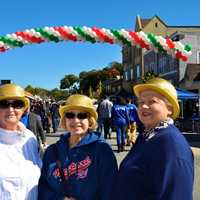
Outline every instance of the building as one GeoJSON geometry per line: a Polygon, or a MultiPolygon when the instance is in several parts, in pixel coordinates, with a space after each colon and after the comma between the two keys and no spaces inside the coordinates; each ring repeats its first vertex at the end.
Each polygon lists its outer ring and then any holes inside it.
{"type": "MultiPolygon", "coordinates": [[[[175,86],[179,86],[179,82],[184,79],[188,63],[191,64],[200,64],[200,26],[169,26],[156,15],[149,19],[143,19],[138,16],[136,17],[135,28],[136,32],[142,31],[146,33],[152,33],[156,35],[160,35],[164,37],[169,37],[175,41],[181,40],[182,44],[190,43],[192,46],[192,51],[193,53],[188,62],[186,63],[183,62],[171,57],[170,55],[162,55],[153,51],[147,51],[143,49],[135,47],[130,47],[124,46],[122,50],[122,60],[124,68],[123,85],[124,89],[130,92],[132,91],[132,86],[142,81],[142,79],[147,71],[152,71],[156,74],[166,79],[171,81],[175,86]]],[[[183,88],[187,88],[183,86],[183,88]]]]}
{"type": "MultiPolygon", "coordinates": [[[[179,60],[174,58],[170,55],[165,55],[156,52],[152,50],[148,51],[134,46],[130,47],[124,46],[122,50],[122,60],[124,68],[124,74],[123,78],[122,87],[127,91],[132,92],[132,86],[136,84],[141,82],[147,72],[152,72],[160,77],[164,78],[168,80],[174,84],[174,86],[200,94],[200,26],[169,26],[162,20],[157,16],[155,16],[149,19],[143,19],[138,16],[137,15],[135,25],[135,31],[137,32],[142,31],[146,33],[152,33],[156,35],[160,35],[164,37],[170,37],[172,40],[177,41],[181,40],[181,43],[186,44],[192,44],[192,54],[189,58],[188,62],[183,62],[179,60]]],[[[197,106],[200,113],[200,99],[197,106]]]]}

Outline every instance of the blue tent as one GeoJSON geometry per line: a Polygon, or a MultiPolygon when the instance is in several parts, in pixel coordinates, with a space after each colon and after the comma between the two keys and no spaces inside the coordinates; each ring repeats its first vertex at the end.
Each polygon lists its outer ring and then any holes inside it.
{"type": "Polygon", "coordinates": [[[194,101],[194,99],[198,100],[199,99],[199,95],[196,93],[195,93],[185,90],[178,88],[176,88],[178,97],[178,99],[183,100],[193,99],[194,101]]]}

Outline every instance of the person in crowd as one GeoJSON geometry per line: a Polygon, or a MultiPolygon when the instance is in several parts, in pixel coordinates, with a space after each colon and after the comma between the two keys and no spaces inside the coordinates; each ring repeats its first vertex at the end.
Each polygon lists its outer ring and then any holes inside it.
{"type": "MultiPolygon", "coordinates": [[[[45,148],[47,147],[46,136],[45,136],[42,124],[41,117],[38,115],[30,111],[31,104],[31,100],[30,100],[27,95],[26,97],[29,103],[29,105],[25,111],[24,112],[21,118],[21,122],[25,125],[27,129],[31,130],[35,135],[37,139],[39,151],[41,154],[42,155],[45,148]]],[[[26,92],[25,93],[26,95],[26,92]]]]}
{"type": "Polygon", "coordinates": [[[44,130],[46,130],[46,133],[50,133],[51,126],[52,122],[52,119],[50,109],[50,101],[48,100],[46,100],[43,105],[44,113],[44,117],[43,121],[44,119],[43,125],[44,123],[43,127],[44,125],[44,130]]]}
{"type": "Polygon", "coordinates": [[[112,123],[115,128],[117,136],[116,140],[117,138],[118,153],[123,152],[125,149],[125,145],[127,134],[127,128],[129,128],[130,124],[130,122],[128,110],[127,108],[125,99],[123,97],[119,97],[116,99],[116,103],[113,105],[111,113],[112,113],[112,123]]]}
{"type": "Polygon", "coordinates": [[[103,99],[100,98],[97,103],[97,105],[96,110],[98,115],[97,122],[97,129],[95,129],[99,132],[103,133],[104,130],[103,125],[103,121],[100,115],[100,110],[99,112],[100,105],[103,100],[103,99]]]}
{"type": "Polygon", "coordinates": [[[97,113],[90,98],[84,95],[75,94],[70,96],[64,106],[59,107],[59,111],[61,118],[61,126],[68,132],[62,136],[58,142],[49,146],[45,152],[43,159],[43,165],[39,185],[39,200],[50,199],[62,199],[67,200],[71,199],[80,200],[110,200],[113,191],[113,187],[117,173],[117,161],[111,148],[102,137],[100,133],[94,131],[96,127],[97,113]]]}
{"type": "Polygon", "coordinates": [[[138,117],[137,110],[137,108],[135,104],[134,104],[132,99],[130,98],[128,98],[127,101],[127,106],[129,117],[130,122],[130,126],[128,127],[127,134],[127,146],[134,145],[134,144],[136,140],[136,135],[137,127],[139,127],[141,123],[138,117]]]}
{"type": "Polygon", "coordinates": [[[25,97],[24,89],[17,85],[13,84],[6,84],[0,86],[0,164],[0,200],[37,200],[38,196],[38,181],[40,176],[40,172],[41,162],[38,152],[38,147],[36,138],[34,134],[23,125],[20,121],[21,116],[28,106],[28,101],[25,97]]]}
{"type": "Polygon", "coordinates": [[[145,83],[134,86],[134,91],[138,99],[138,114],[140,119],[144,125],[145,129],[143,133],[138,136],[136,143],[122,162],[120,166],[116,187],[114,200],[179,200],[192,200],[192,196],[194,175],[194,165],[193,154],[189,145],[180,131],[174,126],[173,121],[178,117],[180,108],[178,103],[176,90],[171,83],[161,78],[154,78],[149,80],[145,83]]]}
{"type": "Polygon", "coordinates": [[[104,138],[107,139],[111,139],[111,131],[110,133],[111,125],[111,112],[113,104],[109,99],[109,97],[105,96],[105,97],[101,103],[100,104],[98,110],[100,120],[103,126],[104,134],[104,138]]]}
{"type": "Polygon", "coordinates": [[[51,118],[52,123],[53,133],[56,133],[58,128],[60,119],[59,112],[59,107],[58,103],[53,100],[50,107],[51,116],[52,120],[51,118]]]}

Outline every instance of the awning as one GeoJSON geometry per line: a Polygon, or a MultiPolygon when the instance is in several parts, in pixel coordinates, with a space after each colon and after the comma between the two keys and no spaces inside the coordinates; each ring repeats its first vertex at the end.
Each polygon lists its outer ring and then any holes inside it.
{"type": "Polygon", "coordinates": [[[199,95],[196,93],[195,93],[185,90],[178,88],[176,88],[178,97],[178,99],[183,100],[194,99],[198,100],[199,99],[199,95]]]}

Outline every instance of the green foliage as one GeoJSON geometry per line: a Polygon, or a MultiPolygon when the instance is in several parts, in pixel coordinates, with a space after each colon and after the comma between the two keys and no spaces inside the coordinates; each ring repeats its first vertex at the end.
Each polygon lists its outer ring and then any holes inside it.
{"type": "Polygon", "coordinates": [[[84,93],[88,94],[88,86],[90,85],[92,89],[92,90],[96,90],[96,88],[98,84],[101,79],[101,75],[100,71],[94,70],[90,70],[92,71],[81,73],[79,76],[80,86],[80,90],[84,93]]]}
{"type": "Polygon", "coordinates": [[[79,90],[86,94],[88,94],[88,86],[90,85],[92,88],[93,92],[93,96],[98,97],[104,90],[102,84],[99,92],[99,83],[104,81],[111,78],[115,78],[123,74],[123,68],[121,63],[113,62],[106,67],[102,69],[104,70],[95,70],[87,71],[89,72],[84,71],[79,74],[79,81],[80,85],[79,86],[79,90]]]}
{"type": "Polygon", "coordinates": [[[26,91],[31,93],[33,95],[37,95],[41,97],[41,98],[45,98],[49,96],[50,94],[51,93],[47,90],[42,88],[37,87],[39,88],[35,87],[35,88],[30,85],[28,85],[25,89],[26,91]]]}
{"type": "Polygon", "coordinates": [[[114,61],[115,62],[112,62],[109,64],[110,68],[113,68],[115,69],[120,73],[118,74],[122,76],[123,74],[123,65],[120,63],[114,61]]]}
{"type": "Polygon", "coordinates": [[[52,94],[50,96],[57,101],[65,99],[69,96],[69,92],[68,91],[60,90],[58,88],[54,88],[56,89],[51,90],[50,94],[52,94]]]}
{"type": "Polygon", "coordinates": [[[61,78],[60,85],[60,89],[70,89],[68,88],[73,87],[74,84],[78,81],[78,77],[77,76],[73,74],[68,74],[70,75],[65,75],[65,76],[62,80],[61,78]]]}
{"type": "Polygon", "coordinates": [[[31,94],[35,95],[35,91],[33,87],[30,85],[28,85],[25,89],[26,91],[31,93],[31,94]]]}

